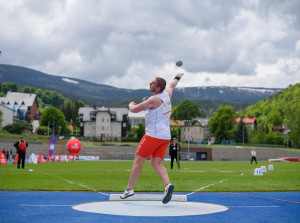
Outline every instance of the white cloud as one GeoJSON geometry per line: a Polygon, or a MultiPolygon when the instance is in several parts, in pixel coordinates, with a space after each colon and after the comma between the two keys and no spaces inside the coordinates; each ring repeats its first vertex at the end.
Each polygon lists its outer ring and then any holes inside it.
{"type": "Polygon", "coordinates": [[[183,68],[186,74],[179,86],[227,85],[231,86],[280,87],[296,83],[299,65],[300,45],[299,41],[300,31],[300,2],[296,0],[280,1],[270,0],[224,1],[205,1],[181,0],[151,1],[127,0],[121,1],[99,0],[84,1],[58,0],[48,1],[30,0],[26,1],[17,0],[13,1],[0,1],[0,21],[1,25],[0,46],[2,52],[0,63],[18,65],[35,69],[50,74],[76,78],[103,84],[108,84],[122,88],[147,88],[150,81],[156,76],[163,76],[168,80],[172,79],[177,70],[174,64],[177,59],[182,59],[184,63],[183,68]]]}

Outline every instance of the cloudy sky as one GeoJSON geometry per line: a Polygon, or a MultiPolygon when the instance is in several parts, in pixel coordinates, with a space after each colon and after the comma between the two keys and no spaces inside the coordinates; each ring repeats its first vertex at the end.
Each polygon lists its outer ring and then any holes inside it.
{"type": "Polygon", "coordinates": [[[0,63],[28,67],[49,74],[81,79],[101,84],[106,84],[122,88],[146,88],[155,76],[165,77],[168,82],[178,72],[184,72],[186,76],[180,81],[180,86],[237,86],[279,88],[284,88],[291,84],[300,83],[300,0],[294,0],[106,0],[0,0],[0,63]],[[174,63],[179,59],[183,60],[183,68],[177,68],[174,63]]]}

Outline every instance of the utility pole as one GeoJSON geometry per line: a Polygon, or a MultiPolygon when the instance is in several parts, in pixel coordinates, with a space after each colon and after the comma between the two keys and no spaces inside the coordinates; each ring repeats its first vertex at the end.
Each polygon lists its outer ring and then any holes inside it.
{"type": "Polygon", "coordinates": [[[53,114],[53,137],[54,135],[54,131],[55,119],[55,114],[53,114]]]}
{"type": "Polygon", "coordinates": [[[76,139],[77,137],[77,129],[78,131],[77,126],[77,116],[76,119],[76,139]]]}

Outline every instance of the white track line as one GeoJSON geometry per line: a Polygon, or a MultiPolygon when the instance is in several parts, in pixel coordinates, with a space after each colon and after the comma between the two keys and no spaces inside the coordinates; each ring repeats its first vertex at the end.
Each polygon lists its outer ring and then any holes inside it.
{"type": "Polygon", "coordinates": [[[33,205],[23,204],[19,204],[19,206],[27,206],[31,207],[38,206],[44,207],[45,206],[45,207],[50,206],[55,206],[53,207],[58,206],[60,206],[58,207],[63,206],[73,206],[75,205],[33,205]]]}
{"type": "Polygon", "coordinates": [[[224,179],[218,182],[205,186],[198,189],[193,192],[190,193],[185,196],[191,195],[197,192],[206,188],[214,185],[217,184],[221,183],[228,179],[229,178],[225,179],[224,179]]]}
{"type": "MultiPolygon", "coordinates": [[[[97,190],[94,189],[90,187],[86,186],[82,184],[79,184],[63,178],[59,177],[58,176],[43,172],[39,171],[35,171],[38,172],[39,172],[43,174],[49,175],[51,176],[59,179],[69,183],[72,184],[74,184],[88,189],[96,192],[97,190]]],[[[111,196],[110,195],[105,193],[99,192],[99,193],[107,196],[111,196]]]]}
{"type": "MultiPolygon", "coordinates": [[[[188,194],[185,196],[191,195],[199,191],[211,186],[221,183],[228,179],[232,178],[233,177],[228,177],[230,178],[227,178],[215,183],[202,187],[196,190],[195,191],[188,194]]],[[[245,174],[243,173],[241,174],[239,175],[242,176],[245,174]]],[[[221,172],[220,170],[219,172],[221,172]]]]}

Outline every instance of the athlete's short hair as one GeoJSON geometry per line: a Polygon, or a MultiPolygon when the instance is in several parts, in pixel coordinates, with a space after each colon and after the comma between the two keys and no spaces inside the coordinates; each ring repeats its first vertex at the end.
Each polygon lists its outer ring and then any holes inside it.
{"type": "Polygon", "coordinates": [[[157,83],[157,87],[161,88],[160,89],[160,93],[162,93],[164,90],[166,86],[166,82],[165,79],[164,79],[160,77],[156,77],[157,83]]]}

